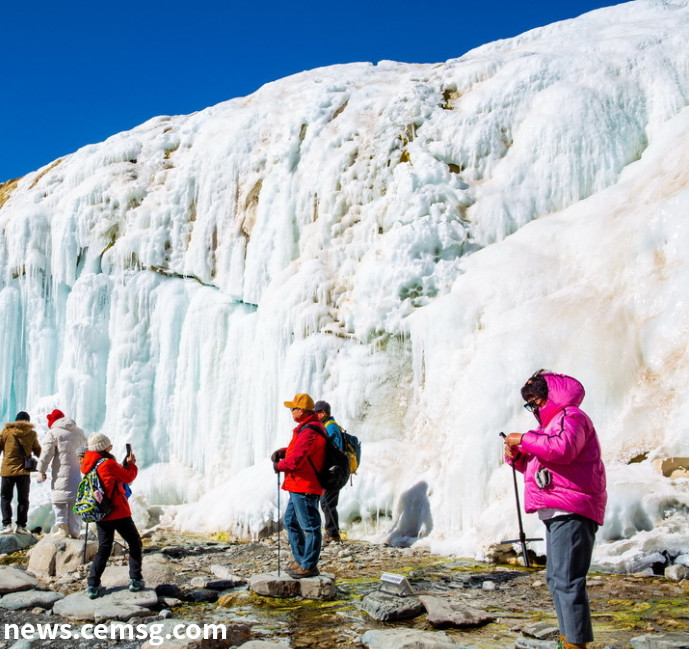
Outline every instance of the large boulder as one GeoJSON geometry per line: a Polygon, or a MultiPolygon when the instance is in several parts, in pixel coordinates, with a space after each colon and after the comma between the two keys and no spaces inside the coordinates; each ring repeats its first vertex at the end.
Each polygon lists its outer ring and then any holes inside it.
{"type": "Polygon", "coordinates": [[[668,633],[654,634],[649,634],[633,638],[630,640],[633,649],[689,649],[689,633],[673,632],[668,633]]]}
{"type": "MultiPolygon", "coordinates": [[[[80,565],[84,565],[84,541],[70,538],[46,536],[37,543],[31,550],[29,554],[29,563],[27,569],[30,573],[40,577],[62,575],[76,571],[80,565]]],[[[94,541],[88,541],[86,548],[86,562],[90,562],[97,552],[98,544],[94,541]]]]}
{"type": "Polygon", "coordinates": [[[392,629],[390,630],[370,630],[365,632],[361,638],[361,642],[369,649],[457,649],[466,646],[455,642],[443,632],[437,631],[425,631],[414,629],[392,629]]]}
{"type": "Polygon", "coordinates": [[[687,566],[679,564],[674,564],[665,568],[664,573],[665,578],[674,581],[681,581],[689,578],[689,569],[687,566]]]}
{"type": "Polygon", "coordinates": [[[85,591],[73,593],[58,601],[53,608],[54,613],[70,620],[89,620],[97,622],[112,620],[126,621],[133,617],[147,616],[151,614],[151,609],[157,606],[158,598],[154,590],[146,589],[135,593],[125,589],[110,591],[97,599],[90,599],[85,591]]]}
{"type": "Polygon", "coordinates": [[[419,599],[410,596],[404,597],[390,594],[379,591],[374,591],[363,598],[360,605],[368,614],[376,620],[386,622],[409,619],[413,618],[424,612],[425,608],[419,599]]]}
{"type": "Polygon", "coordinates": [[[44,609],[51,609],[56,601],[65,597],[62,593],[51,591],[31,589],[7,594],[0,599],[0,607],[11,610],[16,610],[31,609],[36,607],[44,609]]]}
{"type": "Polygon", "coordinates": [[[37,539],[31,534],[23,534],[9,533],[9,534],[0,534],[0,554],[11,554],[28,548],[37,543],[37,539]]]}
{"type": "Polygon", "coordinates": [[[300,593],[303,598],[315,600],[330,600],[334,598],[336,589],[335,584],[335,576],[331,574],[321,573],[318,577],[302,579],[298,580],[300,585],[300,593]]]}
{"type": "Polygon", "coordinates": [[[324,600],[329,600],[333,598],[335,593],[335,579],[334,575],[323,573],[319,576],[301,579],[294,579],[282,570],[279,575],[275,572],[264,573],[252,576],[248,582],[250,590],[263,596],[283,598],[300,596],[307,599],[324,600]]]}
{"type": "Polygon", "coordinates": [[[419,600],[426,609],[428,622],[434,627],[439,628],[455,627],[460,628],[481,626],[493,621],[495,618],[484,611],[462,604],[449,602],[447,600],[432,596],[420,596],[419,600]]]}
{"type": "MultiPolygon", "coordinates": [[[[157,553],[144,556],[142,564],[142,572],[144,580],[148,588],[155,588],[161,585],[173,583],[178,579],[179,566],[162,554],[157,553]]],[[[118,566],[108,565],[101,578],[101,584],[107,588],[112,588],[128,586],[130,580],[129,575],[128,566],[118,566]]]]}
{"type": "Polygon", "coordinates": [[[46,589],[46,587],[34,577],[23,570],[9,566],[0,566],[0,596],[9,593],[34,589],[46,589]]]}
{"type": "Polygon", "coordinates": [[[251,576],[248,581],[249,589],[258,594],[263,596],[280,598],[295,597],[300,595],[300,589],[299,580],[292,579],[286,572],[281,571],[279,575],[275,572],[264,573],[251,576]]]}

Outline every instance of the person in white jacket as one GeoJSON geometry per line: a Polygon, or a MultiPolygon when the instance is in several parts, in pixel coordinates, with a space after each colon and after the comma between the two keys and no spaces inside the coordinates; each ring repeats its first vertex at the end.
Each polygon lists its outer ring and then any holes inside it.
{"type": "Polygon", "coordinates": [[[78,455],[80,447],[84,447],[88,444],[85,434],[71,418],[65,416],[62,411],[56,409],[47,415],[49,431],[42,442],[42,450],[37,467],[39,483],[47,479],[46,472],[50,464],[51,470],[51,500],[55,516],[55,524],[52,530],[53,535],[58,536],[75,538],[79,536],[81,521],[71,508],[75,503],[78,486],[81,479],[80,463],[78,455]]]}

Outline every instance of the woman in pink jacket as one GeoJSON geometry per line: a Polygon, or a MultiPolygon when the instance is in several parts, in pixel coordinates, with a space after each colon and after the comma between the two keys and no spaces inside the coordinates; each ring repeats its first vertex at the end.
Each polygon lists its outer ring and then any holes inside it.
{"type": "Polygon", "coordinates": [[[538,427],[523,434],[511,433],[505,440],[506,460],[525,475],[525,512],[537,512],[546,525],[547,581],[552,595],[561,633],[559,647],[564,649],[583,648],[593,639],[590,611],[586,587],[586,575],[590,566],[596,531],[603,522],[607,498],[605,469],[601,459],[601,449],[595,429],[590,419],[579,407],[585,395],[584,387],[574,378],[541,370],[532,376],[521,389],[526,408],[532,412],[538,421],[538,427]]]}

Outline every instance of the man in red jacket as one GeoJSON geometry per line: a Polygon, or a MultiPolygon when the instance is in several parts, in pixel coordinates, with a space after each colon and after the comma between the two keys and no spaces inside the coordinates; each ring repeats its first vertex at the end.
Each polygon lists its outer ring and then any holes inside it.
{"type": "Polygon", "coordinates": [[[297,424],[293,431],[292,439],[288,447],[277,450],[272,455],[275,471],[286,473],[282,488],[290,493],[290,499],[284,515],[284,522],[293,556],[295,560],[288,568],[288,573],[295,579],[317,576],[319,572],[317,567],[322,541],[319,505],[320,496],[324,493],[316,472],[321,470],[324,460],[326,443],[325,438],[326,432],[314,411],[314,400],[307,394],[297,394],[292,401],[283,402],[290,409],[294,420],[297,424]]]}

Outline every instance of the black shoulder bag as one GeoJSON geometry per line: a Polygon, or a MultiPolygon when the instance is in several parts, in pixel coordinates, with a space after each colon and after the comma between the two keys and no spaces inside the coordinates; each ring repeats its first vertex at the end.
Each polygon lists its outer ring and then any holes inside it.
{"type": "Polygon", "coordinates": [[[23,446],[15,434],[14,436],[15,440],[22,452],[24,458],[23,461],[23,469],[32,472],[37,470],[37,459],[31,455],[27,454],[23,446]]]}

